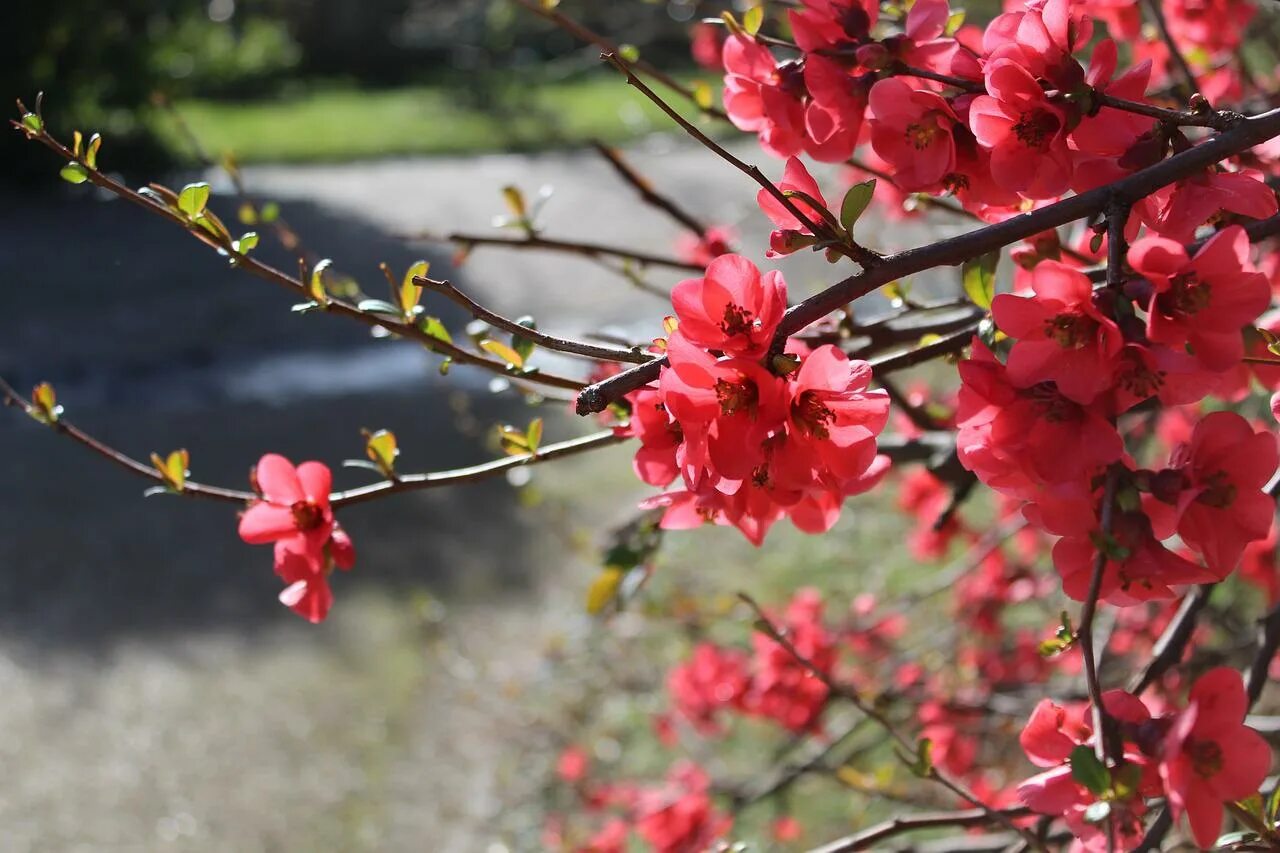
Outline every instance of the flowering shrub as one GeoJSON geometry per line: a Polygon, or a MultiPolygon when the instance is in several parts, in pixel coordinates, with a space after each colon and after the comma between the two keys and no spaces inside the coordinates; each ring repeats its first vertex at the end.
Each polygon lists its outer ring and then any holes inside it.
{"type": "Polygon", "coordinates": [[[330,612],[332,568],[351,569],[355,552],[334,511],[361,501],[472,480],[621,442],[632,442],[635,475],[655,489],[589,594],[591,611],[612,613],[625,603],[624,580],[646,576],[658,531],[728,525],[759,546],[782,517],[807,534],[830,531],[849,497],[892,489],[915,525],[906,546],[925,565],[963,551],[929,595],[949,592],[950,640],[922,653],[905,601],[865,594],[845,603],[802,588],[779,610],[742,599],[756,630],[749,642],[714,639],[705,630],[665,679],[670,708],[657,716],[658,740],[674,748],[689,731],[714,744],[738,735],[743,719],[818,750],[804,762],[784,761],[746,790],[718,784],[707,749],[673,763],[662,781],[609,779],[582,743],[569,745],[556,769],[576,808],[548,819],[544,842],[555,850],[695,852],[733,841],[739,815],[762,801],[781,803],[770,834],[779,845],[803,840],[805,827],[785,809],[785,794],[801,776],[825,774],[866,794],[889,819],[822,849],[863,850],[917,828],[992,833],[992,849],[1155,850],[1176,829],[1201,849],[1280,849],[1280,798],[1267,783],[1272,749],[1251,723],[1280,642],[1275,516],[1280,349],[1276,318],[1278,110],[1275,71],[1256,68],[1244,39],[1256,9],[1250,0],[1134,4],[1104,0],[1013,0],[982,29],[943,1],[803,0],[696,25],[694,57],[723,72],[723,107],[571,20],[553,2],[516,1],[604,49],[607,61],[648,97],[668,105],[644,80],[657,80],[710,118],[752,134],[781,168],[755,169],[670,109],[680,127],[758,184],[757,207],[775,227],[767,247],[741,245],[733,228],[704,225],[605,150],[618,174],[685,230],[673,257],[544,236],[518,190],[505,191],[514,238],[454,235],[465,252],[490,243],[620,259],[628,266],[685,270],[668,295],[673,314],[650,343],[602,343],[558,337],[490,310],[419,264],[390,281],[391,302],[337,292],[327,260],[288,275],[255,259],[256,232],[235,235],[209,208],[208,185],[132,190],[98,168],[99,136],[65,145],[47,129],[39,103],[13,125],[62,159],[62,177],[130,199],[229,258],[233,266],[296,292],[299,312],[326,311],[419,343],[450,363],[498,374],[542,404],[569,390],[581,415],[601,414],[603,431],[546,445],[542,420],[498,430],[506,458],[449,472],[401,473],[394,434],[365,434],[370,485],[335,493],[327,465],[264,454],[246,492],[190,481],[186,451],[134,461],[68,423],[48,384],[25,396],[1,383],[6,400],[62,434],[154,481],[158,490],[238,504],[243,541],[272,545],[283,603],[314,623],[330,612]],[[868,211],[894,220],[932,210],[974,225],[962,235],[888,256],[860,241],[858,223],[868,211]],[[780,272],[758,264],[809,249],[852,270],[798,303],[780,272]],[[933,305],[911,298],[903,279],[948,264],[961,266],[956,299],[933,305]],[[422,304],[427,294],[449,297],[487,325],[468,347],[422,304]],[[878,734],[863,750],[912,778],[872,779],[835,754],[869,724],[878,734]],[[592,372],[560,376],[537,359],[539,349],[590,359],[592,372]],[[906,391],[893,374],[934,360],[942,366],[906,391]],[[848,167],[825,190],[801,158],[848,167]],[[883,287],[893,303],[886,314],[865,311],[858,302],[883,287]],[[1242,643],[1243,618],[1264,611],[1256,643],[1242,643]],[[1043,602],[1072,601],[1046,623],[1043,602]],[[840,710],[853,712],[853,727],[835,727],[840,710]],[[1005,249],[1016,269],[996,274],[1005,249]]]}

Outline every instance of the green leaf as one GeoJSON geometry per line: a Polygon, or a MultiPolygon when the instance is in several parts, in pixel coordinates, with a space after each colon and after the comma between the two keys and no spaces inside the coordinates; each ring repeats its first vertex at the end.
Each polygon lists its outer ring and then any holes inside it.
{"type": "Polygon", "coordinates": [[[43,122],[39,115],[29,112],[22,115],[21,122],[23,127],[34,133],[40,133],[43,129],[43,122]]]}
{"type": "MultiPolygon", "coordinates": [[[[536,346],[532,339],[513,333],[511,341],[512,348],[520,355],[522,362],[527,363],[534,351],[536,346]]],[[[526,315],[517,319],[517,325],[536,331],[536,323],[532,316],[526,315]]]]}
{"type": "Polygon", "coordinates": [[[1096,795],[1101,795],[1111,787],[1111,776],[1109,771],[1096,755],[1093,746],[1081,745],[1073,749],[1070,755],[1071,776],[1074,780],[1096,795]]]}
{"type": "Polygon", "coordinates": [[[392,478],[394,474],[395,461],[399,454],[396,437],[391,431],[383,429],[375,432],[365,431],[366,443],[366,453],[369,458],[378,468],[385,477],[392,478]]]}
{"type": "Polygon", "coordinates": [[[448,344],[453,344],[451,336],[447,329],[439,318],[432,316],[424,316],[419,323],[419,327],[423,332],[431,337],[448,344]]]}
{"type": "Polygon", "coordinates": [[[503,425],[498,428],[499,439],[502,450],[509,455],[519,456],[526,455],[530,452],[528,438],[524,432],[515,427],[508,425],[503,425]]]}
{"type": "Polygon", "coordinates": [[[624,44],[619,46],[618,54],[626,63],[633,63],[639,60],[641,55],[638,47],[633,44],[624,44]]]}
{"type": "Polygon", "coordinates": [[[841,208],[840,221],[846,230],[852,232],[854,226],[858,219],[866,209],[873,197],[877,179],[871,179],[852,186],[845,195],[841,208]]]}
{"type": "Polygon", "coordinates": [[[189,472],[189,455],[187,450],[181,449],[169,453],[165,458],[153,452],[150,457],[153,465],[163,478],[169,490],[176,492],[182,492],[189,472]]]}
{"type": "Polygon", "coordinates": [[[84,163],[89,169],[97,169],[97,156],[102,143],[102,138],[100,134],[94,133],[89,140],[84,157],[84,163]]]}
{"type": "Polygon", "coordinates": [[[357,305],[358,310],[364,312],[383,314],[393,316],[397,316],[401,313],[398,307],[384,300],[376,299],[365,299],[360,301],[357,305]]]}
{"type": "Polygon", "coordinates": [[[243,254],[247,254],[259,244],[259,235],[255,232],[250,231],[244,234],[237,240],[233,242],[232,249],[238,253],[243,254]]]}
{"type": "MultiPolygon", "coordinates": [[[[318,262],[313,269],[307,283],[308,294],[312,300],[323,306],[329,304],[324,279],[326,271],[332,266],[332,259],[325,258],[318,262]]],[[[396,313],[393,305],[390,313],[396,313]]]]}
{"type": "Polygon", "coordinates": [[[995,287],[995,273],[1000,257],[998,250],[967,261],[962,266],[962,281],[964,292],[975,305],[984,310],[990,309],[994,297],[995,287]]]}
{"type": "Polygon", "coordinates": [[[1236,845],[1246,843],[1259,841],[1260,839],[1256,832],[1248,831],[1237,831],[1223,834],[1215,841],[1212,849],[1216,851],[1228,851],[1234,849],[1236,845]]]}
{"type": "Polygon", "coordinates": [[[759,32],[764,20],[764,10],[762,6],[756,5],[747,10],[744,14],[742,24],[743,28],[749,35],[754,36],[759,32]]]}
{"type": "Polygon", "coordinates": [[[89,178],[88,170],[81,164],[77,162],[70,162],[63,166],[59,173],[62,178],[68,182],[74,184],[79,184],[85,182],[89,178]]]}
{"type": "Polygon", "coordinates": [[[210,196],[210,185],[204,181],[185,185],[178,195],[177,205],[180,211],[186,214],[189,218],[193,219],[204,212],[210,196]]]}
{"type": "Polygon", "coordinates": [[[275,202],[267,202],[259,212],[259,216],[262,222],[269,224],[274,222],[278,219],[279,213],[279,205],[275,202]]]}
{"type": "Polygon", "coordinates": [[[526,433],[526,443],[531,454],[536,454],[542,438],[543,430],[543,418],[535,418],[530,423],[526,433]]]}
{"type": "Polygon", "coordinates": [[[524,368],[524,360],[519,353],[509,346],[501,342],[490,339],[486,339],[479,342],[480,348],[496,356],[514,368],[519,369],[524,368]]]}
{"type": "Polygon", "coordinates": [[[966,14],[964,10],[959,10],[949,14],[944,30],[944,34],[948,36],[953,36],[963,25],[965,20],[966,14]]]}
{"type": "Polygon", "coordinates": [[[46,424],[53,424],[57,422],[64,408],[57,404],[56,393],[51,384],[45,382],[39,384],[33,389],[28,414],[36,420],[46,424]]]}

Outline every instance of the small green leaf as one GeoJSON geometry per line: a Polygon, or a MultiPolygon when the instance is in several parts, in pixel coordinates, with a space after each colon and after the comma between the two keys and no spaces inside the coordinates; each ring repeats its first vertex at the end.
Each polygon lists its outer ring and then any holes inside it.
{"type": "Polygon", "coordinates": [[[251,203],[245,202],[240,205],[237,212],[237,217],[241,224],[248,226],[255,225],[259,221],[258,213],[251,203]]]}
{"type": "Polygon", "coordinates": [[[486,339],[479,342],[480,348],[496,356],[514,368],[519,369],[524,368],[524,360],[519,353],[509,346],[501,342],[490,339],[486,339]]]}
{"type": "Polygon", "coordinates": [[[694,100],[698,107],[703,110],[709,110],[713,104],[713,91],[710,85],[704,81],[698,81],[693,87],[693,92],[694,100]]]}
{"type": "Polygon", "coordinates": [[[760,5],[756,5],[747,10],[744,14],[742,25],[748,35],[755,36],[760,30],[764,20],[764,8],[760,5]]]}
{"type": "Polygon", "coordinates": [[[84,157],[84,163],[89,169],[97,169],[97,156],[102,143],[102,138],[100,134],[94,133],[89,140],[84,157]]]}
{"type": "Polygon", "coordinates": [[[237,240],[233,242],[232,247],[235,252],[242,254],[247,254],[257,246],[259,242],[259,235],[255,232],[250,231],[244,234],[237,240]]]}
{"type": "Polygon", "coordinates": [[[530,423],[526,433],[527,446],[531,454],[536,454],[542,438],[543,430],[543,418],[535,418],[530,423]]]}
{"type": "Polygon", "coordinates": [[[432,316],[423,316],[419,323],[419,327],[423,332],[431,337],[448,344],[454,343],[450,334],[439,318],[432,316]]]}
{"type": "Polygon", "coordinates": [[[383,314],[393,316],[397,316],[401,313],[399,307],[384,300],[376,299],[363,299],[357,305],[357,309],[364,312],[383,314]]]}
{"type": "Polygon", "coordinates": [[[953,36],[963,25],[965,20],[966,14],[964,10],[958,10],[949,15],[945,26],[944,33],[947,36],[953,36]]]}
{"type": "Polygon", "coordinates": [[[88,180],[89,174],[87,169],[81,164],[77,162],[70,162],[63,166],[59,173],[62,178],[68,182],[74,184],[79,184],[88,180]]]}
{"type": "Polygon", "coordinates": [[[210,197],[210,185],[204,181],[185,185],[178,194],[177,205],[179,210],[186,214],[192,220],[204,212],[210,197]]]}
{"type": "Polygon", "coordinates": [[[77,159],[81,156],[83,144],[83,134],[78,129],[73,132],[73,143],[72,148],[73,154],[77,159]]]}
{"type": "Polygon", "coordinates": [[[366,453],[370,460],[376,465],[383,475],[389,479],[393,478],[396,459],[399,453],[396,437],[391,431],[383,429],[375,432],[363,431],[366,438],[366,453]]]}
{"type": "Polygon", "coordinates": [[[1236,845],[1252,842],[1256,842],[1260,840],[1258,833],[1246,830],[1227,833],[1222,835],[1215,841],[1212,849],[1216,851],[1228,851],[1234,849],[1236,845]]]}
{"type": "Polygon", "coordinates": [[[153,465],[163,478],[169,490],[175,492],[182,492],[185,486],[186,479],[189,474],[189,455],[187,450],[181,449],[169,453],[165,458],[153,452],[150,457],[153,465]]]}
{"type": "Polygon", "coordinates": [[[876,184],[876,179],[871,179],[852,186],[845,195],[841,208],[840,221],[844,228],[851,233],[855,224],[872,200],[876,184]]]}
{"type": "Polygon", "coordinates": [[[46,382],[36,385],[31,395],[31,404],[27,412],[36,420],[46,424],[53,424],[57,422],[63,410],[62,406],[57,404],[56,393],[51,384],[46,382]]]}
{"type": "Polygon", "coordinates": [[[502,194],[507,207],[513,217],[519,220],[524,220],[527,216],[527,206],[522,191],[517,187],[513,185],[507,185],[502,188],[502,194]]]}
{"type": "Polygon", "coordinates": [[[1001,254],[997,251],[964,262],[962,266],[962,281],[964,292],[975,305],[984,310],[990,309],[994,297],[995,287],[995,273],[1001,254]]]}
{"type": "Polygon", "coordinates": [[[279,205],[275,202],[268,202],[264,204],[259,212],[259,216],[262,222],[269,224],[274,222],[278,219],[279,213],[279,205]]]}
{"type": "MultiPolygon", "coordinates": [[[[325,286],[325,273],[332,265],[332,260],[327,258],[318,262],[313,269],[308,279],[307,286],[308,295],[319,305],[324,306],[328,304],[328,298],[325,286]]],[[[395,309],[392,305],[390,313],[395,313],[395,309]]]]}
{"type": "Polygon", "coordinates": [[[43,129],[43,122],[39,115],[29,112],[22,115],[21,122],[24,128],[34,133],[40,133],[43,129]]]}
{"type": "Polygon", "coordinates": [[[621,59],[628,63],[633,63],[639,60],[641,55],[639,48],[633,44],[624,44],[619,46],[618,53],[621,59]]]}
{"type": "Polygon", "coordinates": [[[1070,755],[1071,776],[1077,782],[1096,795],[1101,795],[1109,789],[1111,784],[1111,774],[1096,755],[1093,746],[1081,745],[1074,748],[1070,755]]]}
{"type": "Polygon", "coordinates": [[[1269,352],[1274,355],[1280,355],[1280,336],[1265,328],[1257,326],[1256,331],[1263,339],[1269,352]]]}
{"type": "Polygon", "coordinates": [[[525,433],[517,428],[509,425],[501,425],[498,430],[500,445],[505,453],[517,456],[526,455],[530,452],[528,439],[525,433]]]}

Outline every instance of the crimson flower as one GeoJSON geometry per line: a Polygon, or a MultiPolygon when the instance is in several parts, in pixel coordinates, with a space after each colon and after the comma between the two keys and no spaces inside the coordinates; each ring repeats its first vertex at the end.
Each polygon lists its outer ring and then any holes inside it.
{"type": "Polygon", "coordinates": [[[1008,375],[1015,384],[1025,387],[1052,380],[1064,396],[1079,403],[1089,403],[1110,385],[1113,360],[1123,346],[1123,337],[1117,324],[1094,305],[1092,283],[1084,274],[1057,261],[1042,261],[1033,270],[1033,298],[1002,293],[996,296],[992,305],[993,318],[1000,329],[1017,340],[1008,357],[1008,375]]]}
{"type": "Polygon", "coordinates": [[[956,169],[956,153],[952,130],[960,120],[947,101],[932,91],[915,88],[899,77],[879,80],[869,93],[871,143],[876,152],[894,168],[894,181],[905,191],[920,191],[935,188],[956,169]]]}
{"type": "Polygon", "coordinates": [[[778,271],[762,273],[752,262],[740,256],[729,254],[715,258],[708,266],[704,278],[682,280],[672,291],[672,303],[679,321],[679,331],[689,341],[705,348],[739,356],[756,357],[766,353],[786,307],[786,283],[778,271]]]}
{"type": "Polygon", "coordinates": [[[1148,237],[1133,243],[1128,256],[1131,266],[1150,281],[1153,288],[1147,307],[1147,335],[1150,340],[1175,348],[1189,344],[1197,360],[1209,370],[1224,371],[1238,364],[1245,353],[1241,328],[1253,323],[1270,303],[1271,291],[1265,276],[1253,269],[1249,261],[1249,238],[1241,226],[1230,226],[1215,235],[1190,259],[1181,243],[1162,237],[1148,237]]]}
{"type": "Polygon", "coordinates": [[[991,174],[1000,186],[1035,199],[1053,198],[1062,194],[1069,187],[1072,175],[1072,162],[1066,139],[1066,118],[1061,108],[1047,98],[1045,91],[1031,74],[1015,60],[1005,58],[990,62],[985,68],[986,94],[974,99],[969,109],[969,125],[978,142],[991,151],[991,174]]]}
{"type": "Polygon", "coordinates": [[[1270,769],[1271,751],[1265,740],[1242,722],[1248,709],[1248,699],[1241,675],[1234,669],[1220,666],[1202,675],[1191,688],[1188,707],[1175,717],[1161,745],[1159,770],[1175,817],[1186,812],[1196,844],[1203,848],[1212,847],[1220,831],[1225,803],[1245,799],[1256,793],[1270,769]]]}

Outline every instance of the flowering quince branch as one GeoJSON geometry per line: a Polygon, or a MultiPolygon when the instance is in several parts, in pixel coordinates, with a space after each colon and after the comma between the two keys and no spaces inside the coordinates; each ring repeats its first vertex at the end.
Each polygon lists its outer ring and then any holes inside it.
{"type": "Polygon", "coordinates": [[[1162,678],[1164,674],[1180,663],[1195,630],[1197,619],[1209,602],[1216,583],[1198,585],[1185,595],[1176,614],[1154,645],[1150,662],[1126,685],[1126,691],[1138,696],[1162,678]]]}
{"type": "MultiPolygon", "coordinates": [[[[1113,753],[1111,746],[1112,726],[1102,698],[1102,690],[1097,671],[1097,657],[1095,653],[1093,638],[1093,626],[1108,560],[1105,549],[1100,549],[1094,561],[1092,573],[1082,609],[1077,634],[1083,659],[1087,687],[1094,719],[1094,730],[1100,734],[1097,740],[1096,749],[1099,759],[1105,764],[1110,761],[1113,753]]],[[[1100,539],[1105,541],[1111,536],[1118,479],[1116,469],[1109,469],[1100,510],[1100,539]]]]}
{"type": "MultiPolygon", "coordinates": [[[[1062,200],[1029,213],[1022,214],[978,230],[885,257],[882,262],[833,285],[789,309],[778,327],[778,334],[783,340],[837,309],[893,281],[939,266],[958,264],[1039,233],[1100,213],[1116,200],[1133,201],[1280,134],[1280,108],[1245,120],[1204,142],[1110,184],[1062,200]]],[[[608,404],[654,379],[666,360],[658,359],[584,388],[577,397],[579,414],[602,411],[608,404]]]]}
{"type": "Polygon", "coordinates": [[[517,250],[542,250],[581,255],[589,258],[614,257],[644,265],[666,267],[674,269],[698,272],[705,267],[689,261],[623,248],[587,242],[549,238],[537,233],[530,233],[520,237],[478,234],[465,232],[451,232],[445,235],[436,235],[429,232],[418,232],[409,236],[410,239],[452,243],[466,250],[476,247],[489,246],[517,250]]]}
{"type": "MultiPolygon", "coordinates": [[[[364,310],[341,299],[322,294],[323,303],[317,303],[319,308],[421,343],[427,348],[459,363],[480,367],[525,382],[531,382],[574,391],[581,389],[582,382],[540,371],[511,375],[508,364],[483,357],[455,345],[422,328],[418,323],[394,319],[379,313],[364,310]]],[[[231,244],[229,235],[221,237],[184,216],[180,210],[131,189],[96,169],[84,168],[85,179],[115,195],[181,226],[186,232],[207,246],[231,257],[236,266],[305,298],[314,296],[306,283],[235,249],[231,244]]],[[[79,163],[75,153],[53,137],[42,127],[37,131],[25,128],[18,122],[12,123],[30,138],[39,142],[69,162],[79,163]]]]}
{"type": "Polygon", "coordinates": [[[1200,90],[1196,77],[1172,32],[1159,0],[1142,0],[1142,6],[1155,25],[1168,50],[1169,56],[1177,67],[1183,79],[1183,84],[1186,88],[1189,95],[1193,97],[1200,94],[1200,90]]]}
{"type": "Polygon", "coordinates": [[[513,334],[527,339],[547,349],[597,360],[641,364],[646,363],[654,357],[635,348],[622,349],[556,337],[498,314],[474,301],[447,280],[436,280],[421,276],[416,276],[412,279],[415,284],[443,294],[468,311],[476,318],[513,334]]]}
{"type": "Polygon", "coordinates": [[[942,828],[960,828],[985,826],[997,821],[996,813],[1009,820],[1034,814],[1025,808],[1002,809],[996,812],[980,808],[947,812],[921,813],[889,819],[859,832],[812,849],[809,853],[849,853],[871,849],[876,845],[893,837],[910,832],[942,828]]]}
{"type": "MultiPolygon", "coordinates": [[[[172,483],[162,471],[112,448],[85,432],[59,415],[56,419],[39,418],[55,431],[73,440],[130,472],[141,476],[167,489],[172,487],[172,483]]],[[[175,493],[218,501],[242,504],[255,498],[252,493],[203,484],[184,478],[180,491],[175,493]]],[[[39,413],[31,401],[23,397],[6,381],[0,376],[0,395],[5,405],[18,407],[37,418],[39,413]]]]}

